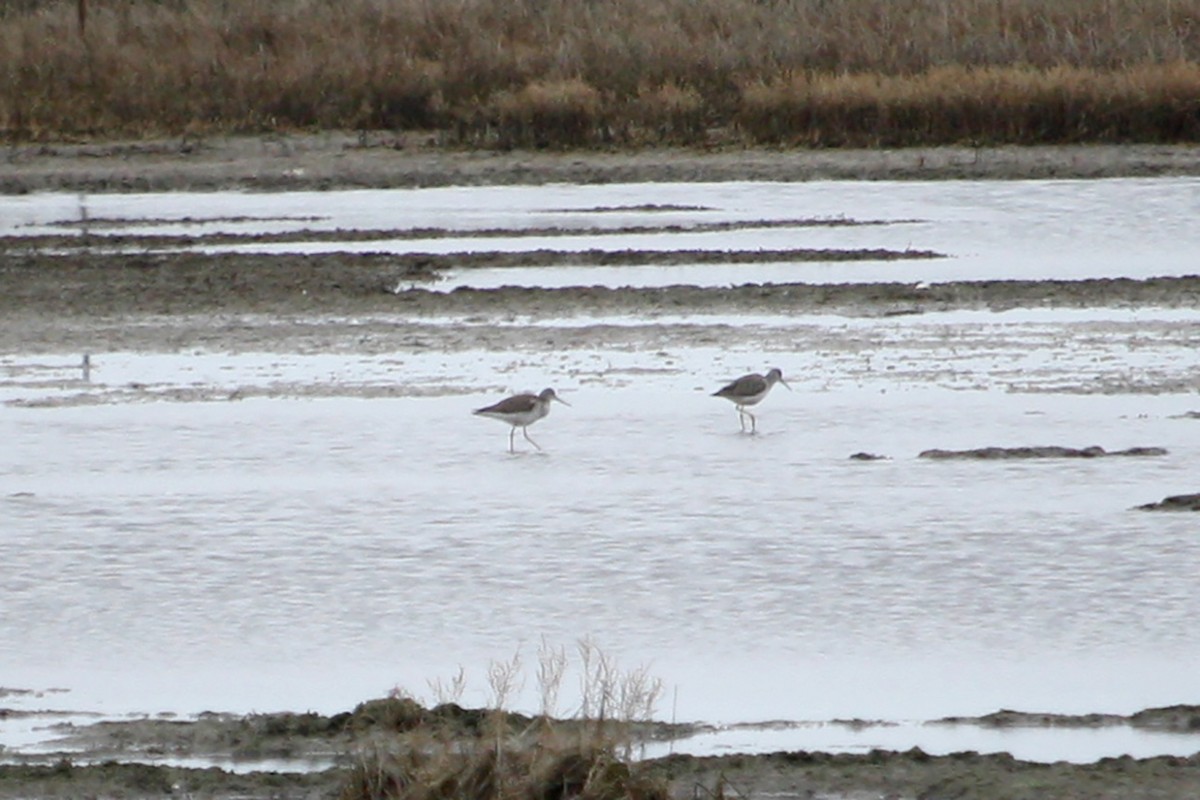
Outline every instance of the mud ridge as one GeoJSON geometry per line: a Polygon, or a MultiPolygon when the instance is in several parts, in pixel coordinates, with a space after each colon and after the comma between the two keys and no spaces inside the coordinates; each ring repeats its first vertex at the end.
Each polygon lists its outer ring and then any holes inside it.
{"type": "MultiPolygon", "coordinates": [[[[627,314],[642,317],[665,313],[812,313],[870,317],[972,309],[1146,307],[1200,309],[1200,275],[1136,279],[961,281],[931,284],[904,283],[777,283],[704,288],[682,284],[666,287],[613,289],[595,285],[555,289],[510,287],[439,292],[423,288],[441,269],[530,264],[533,255],[462,254],[455,256],[348,254],[267,256],[256,254],[113,254],[77,253],[69,255],[23,254],[0,259],[0,325],[21,314],[97,317],[226,312],[354,314],[386,313],[413,316],[458,314],[552,316],[627,314]]],[[[779,256],[747,252],[732,256],[675,254],[654,256],[658,263],[685,263],[688,258],[762,260],[779,256]]],[[[648,257],[629,253],[597,255],[593,263],[647,263],[648,257]]],[[[549,263],[589,263],[587,254],[546,254],[549,263]]],[[[797,258],[813,257],[810,252],[794,254],[797,258]]],[[[867,257],[863,252],[842,257],[867,257]]]]}
{"type": "Polygon", "coordinates": [[[453,229],[435,227],[367,230],[305,230],[262,233],[204,233],[192,235],[167,235],[104,233],[105,228],[202,225],[219,222],[282,221],[317,221],[317,217],[217,217],[205,219],[187,217],[180,219],[126,219],[92,218],[47,223],[49,227],[79,230],[73,234],[0,237],[0,250],[16,251],[73,248],[82,246],[158,248],[215,246],[224,244],[318,242],[364,242],[385,240],[476,239],[502,238],[506,239],[572,237],[610,235],[717,233],[721,232],[822,227],[860,227],[917,224],[921,219],[863,220],[842,217],[700,222],[686,224],[559,227],[541,227],[453,229]]]}
{"type": "MultiPolygon", "coordinates": [[[[384,698],[360,703],[353,711],[328,716],[312,713],[236,715],[209,713],[189,721],[156,718],[58,726],[64,744],[76,749],[47,756],[49,763],[11,763],[0,765],[0,798],[124,797],[133,798],[192,797],[218,800],[334,797],[344,790],[363,754],[380,745],[401,746],[411,734],[414,742],[469,740],[495,728],[494,712],[445,704],[428,709],[404,698],[384,698]],[[335,761],[334,767],[295,772],[232,772],[217,768],[189,768],[153,762],[199,756],[300,759],[322,755],[335,761]]],[[[901,752],[877,750],[856,755],[798,751],[756,755],[695,756],[673,755],[638,762],[639,772],[665,783],[672,800],[735,796],[744,800],[864,800],[868,798],[971,798],[997,800],[1052,797],[1067,800],[1148,800],[1152,798],[1194,798],[1200,790],[1200,757],[1106,758],[1092,764],[1022,762],[1006,754],[955,753],[936,757],[916,748],[901,752]]],[[[979,717],[947,717],[930,724],[998,727],[1059,727],[1084,729],[1117,725],[1190,734],[1200,728],[1200,707],[1182,705],[1145,710],[1128,716],[1109,714],[1063,715],[1003,710],[979,717]]],[[[641,738],[658,739],[690,735],[705,726],[651,724],[640,731],[641,738]]],[[[503,714],[501,723],[515,736],[546,723],[521,714],[503,714]]],[[[888,723],[850,720],[839,724],[868,725],[888,723]]]]}
{"type": "Polygon", "coordinates": [[[1092,713],[1088,714],[1062,714],[1027,712],[1004,709],[986,715],[974,717],[951,716],[932,721],[927,724],[942,725],[974,725],[990,728],[1066,728],[1083,729],[1126,725],[1134,728],[1175,733],[1193,733],[1200,730],[1200,706],[1182,704],[1171,706],[1145,709],[1130,715],[1092,713]]]}
{"type": "Polygon", "coordinates": [[[566,183],[704,182],[741,181],[1014,179],[1130,177],[1200,174],[1200,150],[1190,145],[1085,145],[1014,147],[937,147],[893,149],[790,149],[741,147],[707,150],[664,148],[618,152],[574,151],[467,151],[431,146],[418,134],[399,134],[404,147],[396,149],[397,135],[367,136],[368,146],[357,132],[329,132],[308,134],[167,139],[146,141],[36,144],[8,148],[5,169],[0,177],[0,193],[19,194],[37,191],[116,192],[247,190],[317,190],[347,188],[399,188],[566,183]]]}
{"type": "Polygon", "coordinates": [[[1137,506],[1137,510],[1160,511],[1200,511],[1200,493],[1169,496],[1158,502],[1149,503],[1137,506]]]}
{"type": "Polygon", "coordinates": [[[1065,458],[1136,457],[1153,457],[1166,455],[1169,451],[1160,447],[1136,447],[1115,451],[1108,451],[1098,446],[1079,448],[1056,446],[1036,446],[1034,447],[988,447],[964,450],[929,449],[921,452],[918,457],[939,460],[957,459],[974,460],[1065,458]]]}

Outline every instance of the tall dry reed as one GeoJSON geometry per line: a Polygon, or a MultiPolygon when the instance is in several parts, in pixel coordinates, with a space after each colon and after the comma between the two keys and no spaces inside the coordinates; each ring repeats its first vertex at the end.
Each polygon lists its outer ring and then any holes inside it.
{"type": "Polygon", "coordinates": [[[803,75],[745,87],[738,123],[757,141],[815,146],[902,146],[959,142],[1016,144],[1157,141],[1194,141],[1200,138],[1200,64],[1178,62],[1164,65],[1140,65],[1118,72],[1063,66],[1042,70],[1025,67],[939,67],[917,75],[883,76],[877,74],[803,75]]]}
{"type": "Polygon", "coordinates": [[[632,758],[636,726],[649,722],[662,685],[643,668],[625,671],[587,639],[577,644],[581,704],[574,715],[560,719],[556,704],[570,667],[566,651],[543,642],[538,654],[537,682],[541,706],[539,716],[531,718],[504,710],[524,682],[524,666],[519,652],[507,661],[492,662],[488,669],[489,710],[474,712],[459,708],[442,693],[459,696],[465,687],[462,671],[451,682],[431,684],[441,704],[427,711],[402,693],[355,711],[354,719],[368,719],[392,734],[369,745],[344,787],[341,800],[667,800],[666,784],[642,771],[632,758]]]}
{"type": "Polygon", "coordinates": [[[70,0],[12,0],[0,5],[0,129],[11,139],[319,129],[421,129],[438,131],[446,142],[490,146],[577,146],[701,141],[715,129],[761,141],[948,141],[964,135],[998,141],[1165,140],[1194,137],[1196,89],[1192,66],[1200,60],[1200,0],[603,0],[70,0]],[[974,90],[992,85],[1004,116],[981,109],[974,90]],[[846,121],[873,134],[838,134],[846,121]],[[971,120],[934,125],[937,115],[971,120]],[[782,119],[763,119],[777,105],[782,119]]]}

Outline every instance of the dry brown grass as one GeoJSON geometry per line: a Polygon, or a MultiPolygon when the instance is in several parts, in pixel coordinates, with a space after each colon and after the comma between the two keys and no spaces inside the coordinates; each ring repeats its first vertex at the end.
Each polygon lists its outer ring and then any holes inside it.
{"type": "Polygon", "coordinates": [[[462,672],[450,682],[430,684],[442,704],[428,711],[398,690],[392,697],[355,710],[352,718],[365,721],[367,729],[384,729],[392,735],[373,740],[342,791],[342,800],[667,800],[667,788],[661,779],[649,777],[633,760],[633,743],[638,725],[648,725],[662,684],[642,669],[625,672],[586,639],[578,644],[580,691],[580,705],[575,716],[559,720],[554,710],[569,666],[565,650],[541,644],[536,675],[542,711],[534,718],[505,711],[505,704],[523,683],[521,655],[489,665],[488,680],[492,695],[490,710],[466,711],[453,702],[466,686],[462,672]]]}
{"type": "Polygon", "coordinates": [[[16,140],[308,129],[420,129],[437,131],[445,142],[479,146],[571,146],[701,142],[716,129],[727,139],[820,144],[992,141],[1164,141],[1196,138],[1200,48],[1200,0],[604,0],[87,0],[14,0],[0,5],[0,130],[16,140]]]}
{"type": "Polygon", "coordinates": [[[420,748],[376,752],[359,764],[344,788],[340,800],[570,800],[667,800],[667,789],[660,780],[647,777],[637,766],[619,758],[609,748],[589,749],[542,744],[505,750],[485,741],[461,742],[450,748],[433,743],[420,748]]]}
{"type": "Polygon", "coordinates": [[[1025,67],[939,67],[917,75],[883,76],[877,74],[803,75],[764,84],[753,84],[745,88],[738,122],[758,141],[816,146],[900,146],[960,142],[1020,144],[1197,140],[1200,136],[1200,64],[1177,62],[1163,65],[1139,65],[1123,71],[1103,71],[1087,68],[1062,66],[1041,70],[1025,67]]]}

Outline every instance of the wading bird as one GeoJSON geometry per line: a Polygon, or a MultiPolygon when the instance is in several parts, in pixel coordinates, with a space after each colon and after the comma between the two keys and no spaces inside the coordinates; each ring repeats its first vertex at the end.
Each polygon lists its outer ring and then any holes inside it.
{"type": "Polygon", "coordinates": [[[745,407],[755,405],[765,398],[776,382],[781,383],[790,390],[790,387],[783,378],[781,370],[777,368],[771,368],[765,376],[755,373],[742,376],[711,395],[724,398],[734,403],[738,412],[742,431],[746,431],[745,418],[749,417],[751,421],[751,433],[756,432],[756,418],[745,407]]]}
{"type": "Polygon", "coordinates": [[[514,439],[516,428],[521,427],[525,438],[539,450],[543,449],[529,437],[527,430],[528,426],[548,415],[551,401],[556,401],[569,406],[570,404],[558,397],[552,388],[547,388],[537,395],[529,394],[519,394],[505,399],[493,405],[475,410],[474,414],[499,420],[511,425],[509,452],[514,452],[514,439]]]}

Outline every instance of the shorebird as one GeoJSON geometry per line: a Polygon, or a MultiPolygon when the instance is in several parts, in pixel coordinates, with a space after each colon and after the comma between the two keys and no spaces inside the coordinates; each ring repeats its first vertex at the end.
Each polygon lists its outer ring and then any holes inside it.
{"type": "Polygon", "coordinates": [[[527,427],[548,414],[551,401],[556,401],[569,406],[570,404],[558,397],[552,388],[547,388],[537,395],[525,393],[509,397],[493,405],[475,410],[474,414],[499,420],[511,425],[509,452],[514,452],[514,439],[516,428],[521,427],[525,438],[539,450],[543,449],[528,436],[527,427]]]}
{"type": "Polygon", "coordinates": [[[755,405],[765,398],[776,382],[781,383],[790,390],[790,387],[783,378],[781,370],[772,367],[765,376],[755,373],[742,376],[715,392],[712,396],[725,398],[734,403],[738,411],[742,431],[745,431],[745,418],[749,417],[751,421],[751,433],[756,432],[756,418],[745,407],[755,405]]]}

